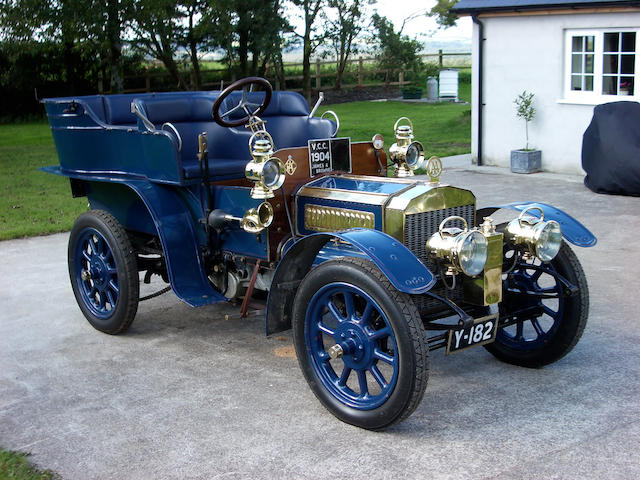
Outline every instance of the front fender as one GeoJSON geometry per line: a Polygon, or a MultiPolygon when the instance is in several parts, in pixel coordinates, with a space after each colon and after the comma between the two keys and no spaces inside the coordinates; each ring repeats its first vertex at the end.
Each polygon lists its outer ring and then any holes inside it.
{"type": "Polygon", "coordinates": [[[291,315],[295,293],[300,282],[312,267],[321,249],[332,239],[338,239],[349,245],[340,244],[328,246],[323,252],[322,260],[344,256],[359,256],[371,260],[382,272],[393,286],[402,292],[410,294],[421,294],[432,288],[436,281],[434,274],[418,260],[416,256],[399,241],[381,231],[365,229],[354,229],[341,232],[315,233],[300,239],[291,246],[279,264],[275,272],[267,304],[266,331],[267,335],[291,328],[291,315]]]}
{"type": "MultiPolygon", "coordinates": [[[[564,238],[571,243],[577,246],[584,247],[593,247],[597,242],[596,237],[581,223],[565,212],[548,204],[535,202],[514,202],[514,203],[492,206],[483,207],[477,211],[477,218],[480,219],[484,216],[490,215],[499,209],[508,209],[520,211],[532,206],[538,207],[543,210],[545,219],[554,220],[560,224],[564,238]]],[[[539,217],[539,212],[533,209],[530,214],[539,217]]]]}

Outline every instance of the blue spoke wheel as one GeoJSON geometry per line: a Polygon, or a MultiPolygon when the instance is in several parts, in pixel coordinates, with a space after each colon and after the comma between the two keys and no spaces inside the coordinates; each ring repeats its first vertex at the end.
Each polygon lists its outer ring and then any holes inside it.
{"type": "Polygon", "coordinates": [[[409,416],[421,401],[428,378],[428,347],[422,322],[411,298],[392,287],[384,275],[370,261],[354,258],[343,258],[325,262],[311,271],[300,284],[295,300],[293,322],[295,347],[301,368],[311,388],[326,408],[343,421],[368,429],[383,429],[409,416]]]}
{"type": "Polygon", "coordinates": [[[70,235],[68,251],[68,262],[70,278],[75,297],[80,308],[90,324],[100,331],[111,334],[121,333],[129,327],[133,320],[137,311],[139,292],[139,283],[136,256],[125,230],[112,215],[104,211],[92,210],[81,215],[76,221],[70,235]]]}
{"type": "Polygon", "coordinates": [[[587,281],[579,261],[567,244],[564,242],[558,254],[550,263],[541,263],[538,259],[519,263],[513,271],[503,277],[503,287],[504,297],[500,309],[501,323],[515,322],[498,330],[495,342],[484,346],[487,350],[505,362],[527,367],[540,367],[558,360],[571,351],[581,337],[587,322],[589,298],[587,281]],[[559,279],[564,279],[571,284],[571,289],[559,279]]]}

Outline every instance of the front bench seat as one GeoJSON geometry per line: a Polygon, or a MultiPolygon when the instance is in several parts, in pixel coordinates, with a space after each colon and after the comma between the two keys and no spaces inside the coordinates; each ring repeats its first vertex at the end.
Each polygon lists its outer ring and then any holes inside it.
{"type": "MultiPolygon", "coordinates": [[[[230,128],[221,127],[212,120],[211,110],[217,95],[206,94],[198,92],[191,95],[179,94],[158,94],[153,97],[145,97],[134,99],[141,107],[147,118],[157,128],[161,128],[163,123],[170,122],[179,131],[182,141],[181,161],[185,179],[195,179],[200,177],[200,166],[197,158],[198,148],[198,135],[203,132],[207,132],[209,156],[209,175],[212,180],[223,180],[243,177],[246,164],[251,158],[248,143],[252,133],[244,127],[230,128]]],[[[329,120],[308,117],[309,112],[306,102],[302,96],[293,92],[274,92],[271,102],[261,117],[265,120],[267,130],[273,137],[276,149],[305,146],[310,138],[329,138],[335,129],[335,124],[329,120]]],[[[240,92],[230,94],[223,104],[222,110],[226,111],[236,105],[240,97],[240,92]]],[[[254,99],[257,103],[262,99],[260,93],[249,93],[249,100],[254,99]]],[[[229,118],[240,118],[245,115],[241,111],[229,118]]]]}

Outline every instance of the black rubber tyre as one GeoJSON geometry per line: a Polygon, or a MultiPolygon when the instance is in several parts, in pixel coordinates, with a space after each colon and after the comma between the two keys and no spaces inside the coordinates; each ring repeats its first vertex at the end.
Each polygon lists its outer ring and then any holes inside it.
{"type": "MultiPolygon", "coordinates": [[[[545,268],[555,271],[576,287],[577,291],[568,297],[561,297],[556,300],[541,300],[534,298],[513,297],[509,299],[506,294],[500,307],[501,318],[518,309],[526,302],[534,306],[538,304],[547,309],[540,316],[519,322],[514,326],[499,330],[495,342],[484,346],[488,351],[504,362],[525,367],[536,368],[555,362],[570,352],[580,339],[587,323],[589,304],[589,295],[587,281],[579,261],[574,253],[564,241],[558,254],[545,268]],[[527,326],[532,334],[530,339],[526,338],[527,326]],[[511,333],[507,333],[507,329],[511,329],[511,333]]],[[[505,289],[509,281],[522,281],[530,288],[537,289],[543,294],[555,289],[561,291],[560,285],[553,286],[554,278],[545,272],[536,280],[533,271],[517,268],[503,282],[505,289]],[[543,283],[545,277],[552,278],[547,283],[543,283]]]]}
{"type": "Polygon", "coordinates": [[[299,286],[294,302],[293,321],[294,344],[301,369],[311,389],[323,405],[342,421],[364,428],[374,430],[384,429],[408,417],[420,403],[427,385],[429,369],[427,339],[418,311],[409,296],[396,290],[371,261],[348,257],[325,262],[308,273],[299,286]],[[345,348],[342,358],[329,359],[327,350],[341,342],[345,348]]]}
{"type": "Polygon", "coordinates": [[[106,211],[92,210],[80,215],[75,222],[70,235],[68,249],[68,266],[71,283],[78,305],[91,325],[99,331],[110,334],[118,334],[124,332],[132,323],[137,311],[139,295],[139,281],[136,255],[126,232],[117,220],[106,211]]]}

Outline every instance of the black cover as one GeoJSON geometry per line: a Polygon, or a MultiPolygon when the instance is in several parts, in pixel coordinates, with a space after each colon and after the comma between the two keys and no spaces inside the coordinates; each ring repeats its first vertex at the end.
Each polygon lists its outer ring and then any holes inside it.
{"type": "Polygon", "coordinates": [[[620,194],[625,195],[640,196],[640,103],[634,102],[621,101],[599,105],[594,108],[594,113],[591,123],[583,135],[582,154],[582,166],[587,174],[584,181],[588,188],[597,193],[620,194]]]}

